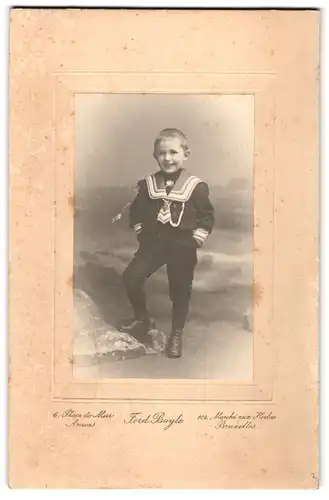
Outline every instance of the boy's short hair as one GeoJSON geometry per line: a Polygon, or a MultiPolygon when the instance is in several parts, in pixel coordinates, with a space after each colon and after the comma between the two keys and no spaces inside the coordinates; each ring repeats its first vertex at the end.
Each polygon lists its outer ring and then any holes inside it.
{"type": "Polygon", "coordinates": [[[167,128],[162,130],[158,133],[158,134],[154,142],[154,149],[155,151],[157,145],[162,139],[171,138],[179,138],[181,143],[182,148],[186,151],[188,151],[188,147],[187,138],[184,133],[179,130],[175,128],[167,128]]]}

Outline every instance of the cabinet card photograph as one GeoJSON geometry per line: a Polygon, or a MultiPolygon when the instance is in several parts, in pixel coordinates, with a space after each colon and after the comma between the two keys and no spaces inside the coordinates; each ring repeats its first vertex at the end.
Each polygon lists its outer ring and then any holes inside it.
{"type": "Polygon", "coordinates": [[[76,94],[76,144],[74,227],[74,299],[75,315],[74,368],[76,377],[179,379],[251,380],[253,363],[253,193],[254,95],[248,94],[125,94],[76,94]]]}
{"type": "Polygon", "coordinates": [[[319,487],[318,412],[318,263],[319,201],[319,12],[314,10],[164,9],[12,8],[10,25],[10,199],[9,348],[9,482],[11,488],[84,489],[315,489],[319,487]]]}

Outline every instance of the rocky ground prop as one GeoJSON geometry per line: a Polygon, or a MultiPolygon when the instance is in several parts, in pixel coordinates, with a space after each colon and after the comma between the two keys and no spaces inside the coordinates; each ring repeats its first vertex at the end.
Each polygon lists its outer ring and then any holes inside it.
{"type": "Polygon", "coordinates": [[[74,307],[75,311],[74,324],[74,333],[73,354],[74,364],[81,366],[89,366],[97,364],[100,360],[106,358],[107,360],[120,361],[139,357],[148,354],[159,354],[165,349],[166,341],[165,335],[160,331],[155,328],[149,331],[147,335],[147,342],[143,344],[130,335],[119,331],[113,326],[104,321],[97,306],[87,293],[79,289],[74,289],[74,307]]]}

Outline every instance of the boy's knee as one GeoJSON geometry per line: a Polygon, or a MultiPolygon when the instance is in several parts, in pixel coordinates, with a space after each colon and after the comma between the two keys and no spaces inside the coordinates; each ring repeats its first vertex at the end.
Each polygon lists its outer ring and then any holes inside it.
{"type": "Polygon", "coordinates": [[[142,274],[138,272],[138,270],[128,266],[124,272],[122,276],[123,280],[124,283],[126,288],[130,289],[134,288],[143,284],[144,278],[142,274]]]}

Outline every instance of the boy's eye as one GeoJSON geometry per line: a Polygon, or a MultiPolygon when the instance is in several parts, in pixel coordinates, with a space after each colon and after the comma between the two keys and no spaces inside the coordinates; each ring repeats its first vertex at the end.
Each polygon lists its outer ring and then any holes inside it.
{"type": "Polygon", "coordinates": [[[160,150],[158,153],[159,156],[165,156],[167,154],[174,155],[178,154],[178,151],[176,150],[172,150],[166,151],[160,150]]]}

